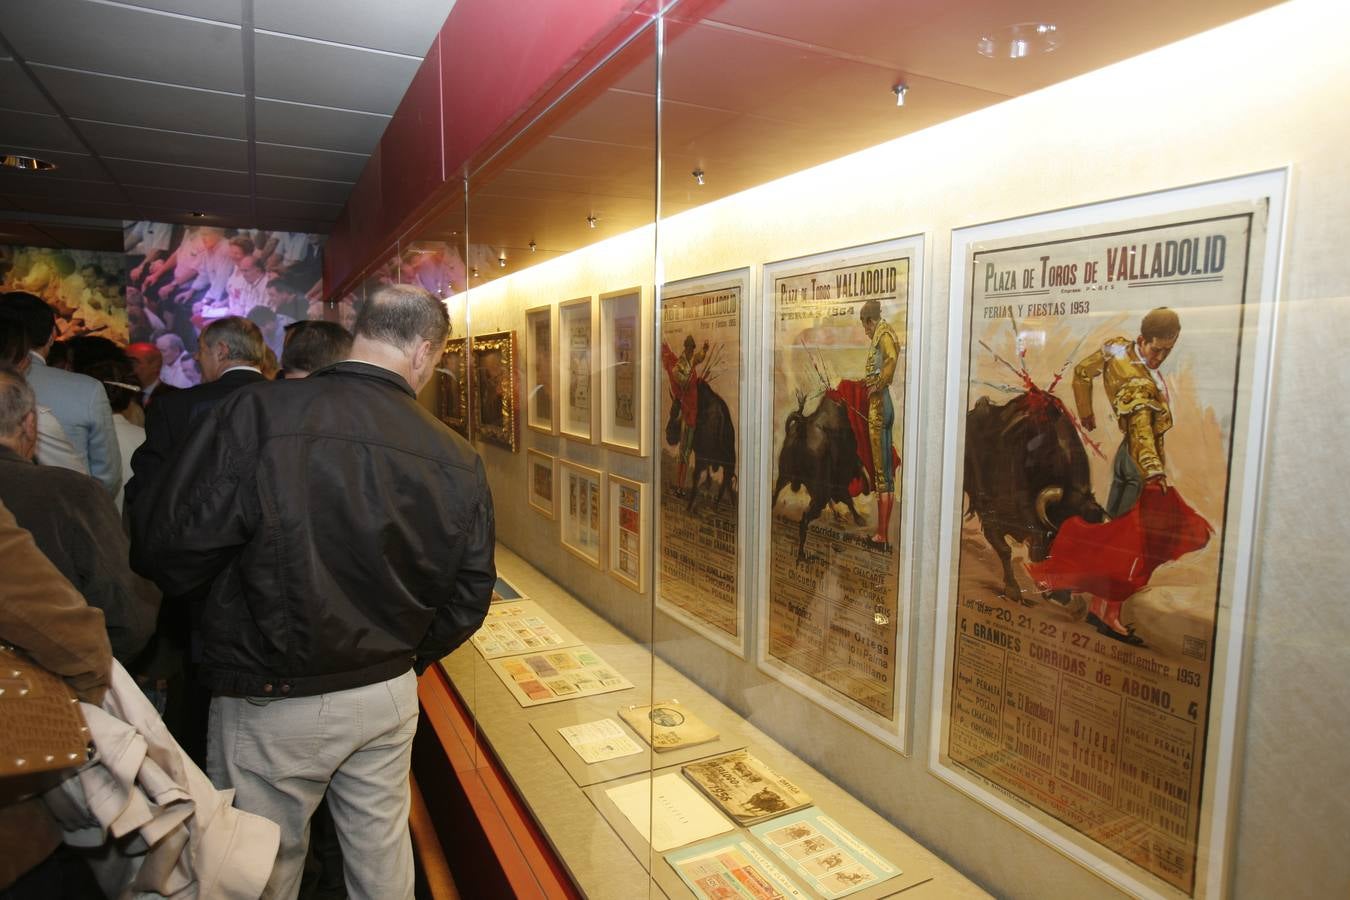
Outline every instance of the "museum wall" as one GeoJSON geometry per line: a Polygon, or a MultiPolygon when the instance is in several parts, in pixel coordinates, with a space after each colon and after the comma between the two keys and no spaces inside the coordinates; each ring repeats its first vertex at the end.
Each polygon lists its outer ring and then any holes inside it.
{"type": "MultiPolygon", "coordinates": [[[[932,776],[928,770],[935,628],[951,231],[955,228],[1290,166],[1265,470],[1248,634],[1246,722],[1239,724],[1240,773],[1232,811],[1232,894],[1239,898],[1345,896],[1350,885],[1350,857],[1341,846],[1350,830],[1350,764],[1344,724],[1350,714],[1350,606],[1341,601],[1347,577],[1344,448],[1350,434],[1343,412],[1350,381],[1341,350],[1350,331],[1350,268],[1342,245],[1350,227],[1350,114],[1347,110],[1350,64],[1342,44],[1350,19],[1344,4],[1300,0],[1154,52],[662,221],[656,238],[665,281],[751,266],[756,287],[763,263],[914,234],[925,235],[924,334],[912,351],[923,397],[911,424],[921,430],[916,489],[913,676],[910,685],[911,756],[902,756],[755,669],[658,612],[654,625],[656,652],[991,891],[1009,897],[1115,896],[1112,886],[932,776]]],[[[557,541],[557,523],[543,520],[527,503],[524,447],[649,482],[652,461],[523,429],[520,454],[479,443],[495,496],[499,539],[640,642],[652,637],[651,601],[566,553],[557,541]]],[[[517,330],[524,358],[525,308],[641,285],[650,304],[653,234],[649,226],[469,291],[472,331],[517,330]]]]}

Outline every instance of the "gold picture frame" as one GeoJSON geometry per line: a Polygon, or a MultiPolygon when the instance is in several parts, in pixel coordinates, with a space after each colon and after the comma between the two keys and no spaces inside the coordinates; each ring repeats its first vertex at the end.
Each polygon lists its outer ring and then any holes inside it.
{"type": "Polygon", "coordinates": [[[515,331],[474,335],[471,341],[471,362],[472,366],[471,393],[472,424],[475,435],[484,442],[496,444],[513,452],[519,450],[518,402],[515,331]]]}
{"type": "Polygon", "coordinates": [[[469,390],[467,356],[467,342],[465,338],[448,338],[440,362],[436,370],[436,414],[440,420],[467,438],[470,437],[468,407],[469,390]]]}

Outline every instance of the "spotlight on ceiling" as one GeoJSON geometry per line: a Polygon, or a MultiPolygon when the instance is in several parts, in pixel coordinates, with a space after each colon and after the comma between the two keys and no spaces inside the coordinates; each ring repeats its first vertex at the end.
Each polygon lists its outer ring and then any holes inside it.
{"type": "Polygon", "coordinates": [[[0,165],[25,171],[38,171],[38,172],[55,170],[57,165],[49,161],[29,156],[8,154],[0,158],[0,165]]]}
{"type": "Polygon", "coordinates": [[[537,249],[537,245],[535,241],[531,240],[528,244],[528,248],[533,254],[537,249]]]}
{"type": "Polygon", "coordinates": [[[190,213],[191,217],[196,218],[206,218],[206,213],[199,211],[194,211],[190,213]]]}
{"type": "Polygon", "coordinates": [[[505,268],[507,265],[507,261],[504,255],[498,259],[500,269],[501,268],[505,268]]]}
{"type": "Polygon", "coordinates": [[[701,186],[705,184],[705,172],[701,169],[696,169],[691,173],[697,185],[701,186]]]}
{"type": "Polygon", "coordinates": [[[905,103],[905,99],[909,89],[908,86],[902,83],[898,83],[891,89],[897,98],[896,103],[896,107],[903,107],[905,103]]]}
{"type": "Polygon", "coordinates": [[[588,215],[586,220],[589,227],[593,229],[597,227],[597,217],[592,214],[588,215]]]}

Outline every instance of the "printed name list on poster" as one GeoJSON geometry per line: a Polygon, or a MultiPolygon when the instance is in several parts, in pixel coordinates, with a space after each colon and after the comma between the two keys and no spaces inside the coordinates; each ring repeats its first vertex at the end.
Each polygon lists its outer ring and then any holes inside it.
{"type": "Polygon", "coordinates": [[[888,724],[897,718],[897,662],[901,632],[898,592],[901,536],[900,494],[911,264],[907,257],[773,276],[772,480],[768,486],[771,515],[766,655],[771,663],[806,677],[888,724]]]}
{"type": "Polygon", "coordinates": [[[968,256],[969,293],[963,490],[954,596],[950,600],[943,764],[1038,810],[1187,894],[1193,893],[1214,675],[1215,629],[1233,483],[1229,467],[1240,400],[1237,379],[1247,301],[1254,230],[1264,231],[1265,201],[1085,228],[1065,235],[1024,236],[973,246],[968,256]]]}
{"type": "Polygon", "coordinates": [[[720,636],[740,640],[741,618],[738,584],[738,504],[736,480],[739,430],[741,284],[737,282],[712,289],[663,296],[661,320],[663,374],[660,401],[665,417],[659,506],[661,542],[659,604],[676,610],[720,636]]]}

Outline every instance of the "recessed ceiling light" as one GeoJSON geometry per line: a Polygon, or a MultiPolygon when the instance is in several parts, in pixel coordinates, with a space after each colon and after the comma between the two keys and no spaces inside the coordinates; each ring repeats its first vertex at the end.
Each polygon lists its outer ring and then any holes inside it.
{"type": "Polygon", "coordinates": [[[46,160],[28,156],[12,154],[6,154],[0,161],[3,166],[26,171],[51,171],[57,168],[56,164],[46,160]]]}
{"type": "Polygon", "coordinates": [[[990,58],[1022,59],[1034,55],[1053,52],[1059,45],[1057,26],[1053,24],[1032,22],[1011,25],[985,32],[978,41],[977,48],[980,54],[990,58]]]}

